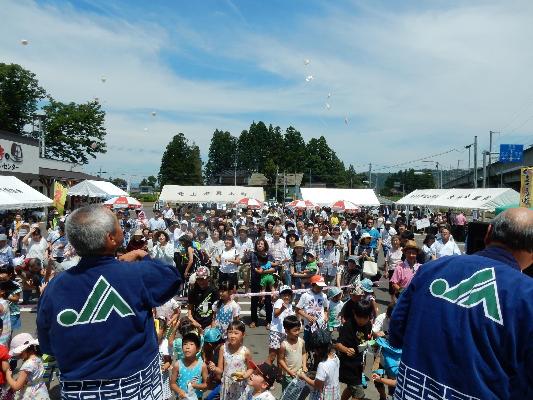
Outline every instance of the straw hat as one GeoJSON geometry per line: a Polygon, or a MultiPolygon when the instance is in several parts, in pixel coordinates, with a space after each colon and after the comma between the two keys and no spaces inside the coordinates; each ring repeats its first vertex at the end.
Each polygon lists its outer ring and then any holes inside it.
{"type": "Polygon", "coordinates": [[[420,249],[417,244],[416,241],[412,240],[408,240],[405,244],[402,250],[405,251],[409,249],[413,249],[417,251],[418,253],[420,250],[420,249]]]}
{"type": "Polygon", "coordinates": [[[303,241],[301,240],[299,240],[295,242],[294,247],[295,248],[299,247],[301,248],[305,248],[305,245],[303,241]]]}

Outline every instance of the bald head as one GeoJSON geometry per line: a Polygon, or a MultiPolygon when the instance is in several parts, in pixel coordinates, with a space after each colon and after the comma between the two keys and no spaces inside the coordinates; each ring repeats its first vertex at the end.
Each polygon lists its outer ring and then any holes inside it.
{"type": "Polygon", "coordinates": [[[526,208],[511,208],[501,213],[492,220],[486,239],[486,245],[498,245],[503,246],[511,251],[523,269],[526,268],[533,263],[533,211],[526,208]]]}

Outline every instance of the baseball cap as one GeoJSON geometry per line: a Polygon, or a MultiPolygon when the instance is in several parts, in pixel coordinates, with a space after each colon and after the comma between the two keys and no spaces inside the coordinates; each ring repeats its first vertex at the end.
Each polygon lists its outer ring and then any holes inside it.
{"type": "Polygon", "coordinates": [[[323,277],[319,275],[313,275],[310,279],[310,283],[313,284],[315,284],[320,287],[325,287],[327,286],[325,282],[323,277]]]}
{"type": "Polygon", "coordinates": [[[291,288],[287,285],[284,285],[280,287],[279,292],[281,294],[285,292],[290,292],[292,294],[293,292],[291,288]]]}
{"type": "Polygon", "coordinates": [[[359,262],[358,261],[358,258],[356,256],[353,255],[347,258],[349,259],[346,261],[351,261],[355,263],[359,262]]]}
{"type": "Polygon", "coordinates": [[[183,220],[179,223],[181,224],[188,225],[188,221],[187,220],[183,220]]]}
{"type": "Polygon", "coordinates": [[[388,220],[387,221],[386,219],[385,224],[392,224],[392,221],[388,220]]]}
{"type": "Polygon", "coordinates": [[[364,294],[363,290],[359,284],[355,284],[350,290],[350,295],[363,296],[364,294]]]}
{"type": "Polygon", "coordinates": [[[196,272],[196,279],[208,279],[210,275],[209,269],[207,267],[203,266],[199,266],[196,272]]]}
{"type": "Polygon", "coordinates": [[[311,255],[312,257],[316,257],[316,254],[314,250],[309,250],[305,253],[308,255],[311,255]]]}
{"type": "Polygon", "coordinates": [[[371,280],[367,278],[366,278],[361,281],[361,287],[364,292],[369,292],[367,293],[373,292],[373,284],[371,280]]]}
{"type": "Polygon", "coordinates": [[[341,293],[342,293],[342,290],[340,288],[336,287],[333,287],[329,289],[327,293],[327,298],[330,299],[334,298],[336,296],[341,293]]]}
{"type": "Polygon", "coordinates": [[[276,378],[278,374],[278,370],[275,366],[265,363],[259,364],[261,365],[257,365],[250,359],[248,363],[250,368],[251,368],[258,372],[264,379],[270,388],[274,385],[276,378]]]}

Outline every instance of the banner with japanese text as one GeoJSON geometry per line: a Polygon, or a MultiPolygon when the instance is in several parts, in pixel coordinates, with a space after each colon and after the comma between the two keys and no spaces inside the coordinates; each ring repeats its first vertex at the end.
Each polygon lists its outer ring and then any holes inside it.
{"type": "Polygon", "coordinates": [[[533,192],[533,167],[527,167],[521,169],[521,178],[520,201],[520,206],[529,208],[533,207],[533,200],[532,196],[533,192]]]}

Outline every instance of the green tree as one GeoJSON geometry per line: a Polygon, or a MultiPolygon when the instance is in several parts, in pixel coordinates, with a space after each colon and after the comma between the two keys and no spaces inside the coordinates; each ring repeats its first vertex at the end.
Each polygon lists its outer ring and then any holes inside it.
{"type": "Polygon", "coordinates": [[[349,188],[359,188],[363,187],[363,182],[366,178],[365,174],[358,174],[352,164],[350,164],[348,169],[346,171],[346,183],[349,188]]]}
{"type": "MultiPolygon", "coordinates": [[[[317,139],[313,137],[306,145],[307,158],[306,167],[306,174],[311,170],[312,180],[325,183],[335,187],[346,187],[346,173],[344,165],[333,150],[329,146],[325,138],[322,136],[317,139]]],[[[309,179],[309,175],[307,175],[307,179],[309,179]]]]}
{"type": "Polygon", "coordinates": [[[304,172],[307,156],[306,149],[306,145],[301,133],[291,126],[287,128],[283,137],[283,150],[280,155],[284,158],[282,164],[284,169],[292,173],[299,173],[304,172]]]}
{"type": "Polygon", "coordinates": [[[176,134],[167,146],[162,158],[161,165],[158,177],[161,187],[167,184],[190,185],[203,185],[202,174],[202,164],[200,156],[200,151],[197,145],[192,142],[191,146],[183,133],[176,134]]]}
{"type": "Polygon", "coordinates": [[[218,129],[214,131],[209,148],[208,159],[204,171],[206,182],[211,181],[214,177],[214,176],[223,171],[228,169],[233,168],[237,154],[237,139],[228,132],[220,131],[218,129]]]}
{"type": "Polygon", "coordinates": [[[38,81],[33,73],[16,64],[8,64],[0,63],[0,129],[19,134],[23,133],[24,126],[31,123],[34,115],[38,108],[38,102],[46,96],[45,90],[39,86],[38,81]]]}
{"type": "Polygon", "coordinates": [[[87,164],[90,157],[95,158],[97,153],[103,153],[107,152],[105,141],[106,130],[104,126],[105,113],[96,100],[82,104],[71,103],[67,104],[51,99],[49,103],[43,107],[45,117],[43,126],[45,134],[46,155],[49,157],[71,162],[87,164]]]}
{"type": "Polygon", "coordinates": [[[127,186],[127,182],[125,179],[119,178],[110,178],[110,180],[108,180],[116,186],[122,188],[126,188],[127,186]]]}
{"type": "Polygon", "coordinates": [[[428,189],[435,188],[435,184],[432,173],[428,170],[416,171],[413,168],[408,170],[401,170],[388,176],[384,184],[383,194],[390,195],[393,189],[400,192],[405,191],[406,194],[418,189],[428,189]],[[395,184],[398,182],[399,186],[395,184]]]}
{"type": "Polygon", "coordinates": [[[147,178],[143,178],[140,183],[140,186],[151,186],[155,188],[157,185],[157,178],[154,176],[150,176],[147,178]]]}

